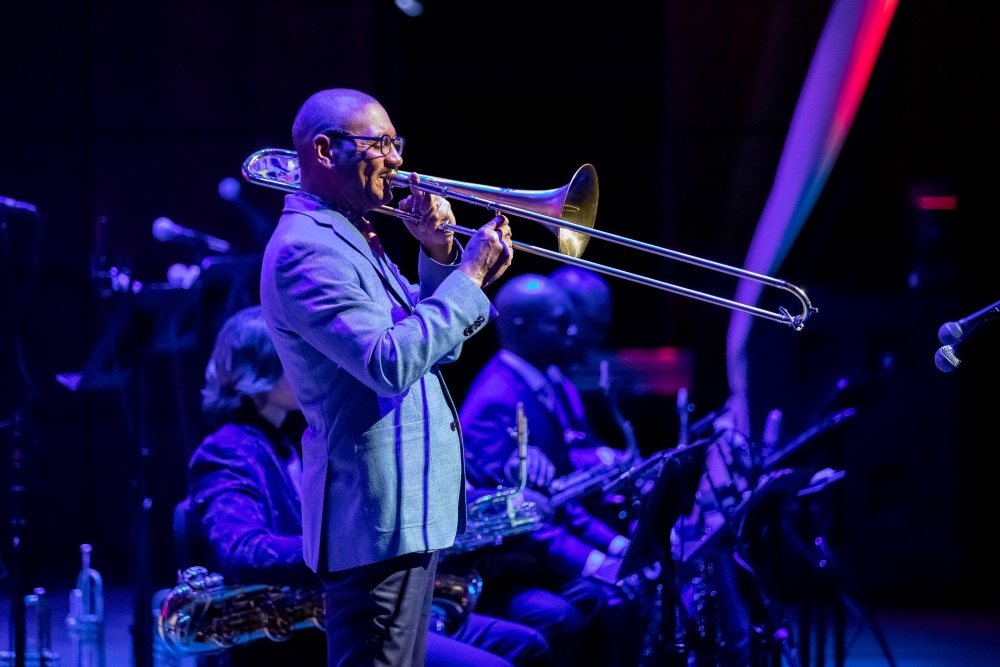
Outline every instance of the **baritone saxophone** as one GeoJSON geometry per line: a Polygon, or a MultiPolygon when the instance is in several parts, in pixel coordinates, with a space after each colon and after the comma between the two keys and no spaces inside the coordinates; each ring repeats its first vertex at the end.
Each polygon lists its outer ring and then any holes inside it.
{"type": "Polygon", "coordinates": [[[251,585],[223,586],[223,577],[200,566],[192,566],[180,572],[177,585],[166,595],[157,619],[157,631],[169,650],[178,655],[192,655],[221,653],[234,646],[262,639],[285,641],[296,631],[308,628],[324,628],[325,618],[324,595],[322,588],[294,588],[289,586],[251,585]]]}
{"type": "MultiPolygon", "coordinates": [[[[322,587],[296,587],[268,585],[224,585],[223,577],[200,566],[193,566],[179,572],[178,584],[166,594],[157,617],[157,632],[168,650],[176,656],[195,656],[222,653],[234,646],[260,640],[286,641],[294,632],[311,628],[325,629],[325,593],[322,587]]],[[[476,571],[463,575],[439,573],[435,581],[430,630],[440,634],[452,635],[462,627],[474,610],[482,589],[482,579],[476,571]]]]}

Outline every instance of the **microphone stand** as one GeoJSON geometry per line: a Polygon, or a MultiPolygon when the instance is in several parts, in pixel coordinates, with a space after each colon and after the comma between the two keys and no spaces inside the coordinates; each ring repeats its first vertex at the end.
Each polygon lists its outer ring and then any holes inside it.
{"type": "MultiPolygon", "coordinates": [[[[10,598],[14,655],[13,667],[26,667],[26,600],[28,592],[24,575],[24,555],[27,518],[25,510],[32,484],[29,474],[33,462],[29,435],[30,427],[26,405],[31,401],[30,390],[23,406],[15,408],[10,419],[0,422],[0,432],[9,431],[11,447],[9,460],[11,466],[10,487],[10,543],[12,549],[10,559],[11,598],[10,598]]],[[[20,301],[17,289],[13,253],[11,244],[13,236],[5,207],[0,207],[0,249],[2,253],[0,264],[5,270],[4,282],[8,287],[8,306],[5,310],[9,315],[16,349],[20,349],[21,321],[20,301]]],[[[0,563],[0,576],[4,570],[0,563]]]]}
{"type": "Polygon", "coordinates": [[[99,218],[97,223],[98,247],[91,269],[91,278],[104,305],[114,302],[115,308],[101,338],[81,373],[58,377],[59,381],[72,391],[108,387],[118,388],[129,438],[133,441],[133,457],[130,482],[132,510],[131,559],[134,588],[134,619],[130,627],[133,667],[153,667],[150,565],[151,554],[149,522],[152,503],[149,487],[149,469],[152,452],[148,430],[148,399],[147,360],[158,333],[157,326],[175,307],[177,299],[173,291],[146,286],[132,278],[130,269],[112,264],[103,247],[108,231],[106,218],[99,218]]]}
{"type": "Polygon", "coordinates": [[[9,561],[10,588],[11,592],[10,602],[11,610],[14,667],[26,667],[26,610],[25,601],[27,593],[26,580],[24,576],[24,538],[27,521],[24,510],[28,485],[25,474],[25,449],[21,444],[24,439],[22,424],[24,420],[23,410],[18,409],[10,420],[0,423],[0,429],[10,429],[11,439],[10,520],[11,532],[10,536],[11,554],[9,561]]]}

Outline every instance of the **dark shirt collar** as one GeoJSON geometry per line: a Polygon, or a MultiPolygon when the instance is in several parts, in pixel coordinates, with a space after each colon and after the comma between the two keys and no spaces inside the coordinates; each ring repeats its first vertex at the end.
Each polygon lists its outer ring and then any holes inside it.
{"type": "Polygon", "coordinates": [[[240,421],[245,425],[253,428],[257,430],[266,437],[279,457],[283,459],[288,459],[293,449],[297,450],[293,440],[289,433],[283,428],[276,427],[257,413],[252,414],[246,414],[240,421]]]}

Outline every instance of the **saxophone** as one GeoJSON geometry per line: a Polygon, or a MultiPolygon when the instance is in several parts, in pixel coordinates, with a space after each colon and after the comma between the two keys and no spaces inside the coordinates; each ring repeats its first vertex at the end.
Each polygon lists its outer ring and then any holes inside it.
{"type": "Polygon", "coordinates": [[[624,454],[617,460],[609,464],[600,464],[584,469],[574,471],[552,481],[547,489],[551,505],[555,509],[567,503],[587,496],[598,491],[610,493],[632,477],[626,473],[634,469],[633,462],[641,462],[638,445],[631,422],[625,419],[619,408],[617,397],[610,378],[609,365],[607,359],[600,362],[600,386],[617,425],[623,434],[625,445],[624,454]]]}
{"type": "Polygon", "coordinates": [[[516,432],[510,434],[516,438],[520,461],[520,482],[518,488],[506,488],[500,485],[495,492],[483,496],[468,505],[466,533],[457,535],[453,546],[445,550],[442,557],[465,553],[490,545],[499,545],[508,537],[535,530],[543,525],[546,519],[545,513],[532,501],[524,500],[522,493],[527,484],[527,467],[525,463],[527,455],[528,430],[523,404],[519,402],[516,409],[516,432]]]}
{"type": "MultiPolygon", "coordinates": [[[[177,656],[207,655],[221,653],[237,645],[259,640],[284,641],[297,631],[309,628],[325,629],[325,594],[322,588],[298,588],[270,585],[224,585],[223,577],[200,566],[193,566],[179,572],[178,584],[167,593],[157,616],[157,632],[168,651],[177,656]]],[[[482,579],[475,570],[465,575],[437,573],[432,604],[430,630],[440,634],[453,635],[466,621],[474,610],[482,589],[482,579]]]]}
{"type": "Polygon", "coordinates": [[[438,572],[436,577],[431,612],[431,631],[450,636],[455,634],[464,624],[474,610],[482,591],[483,581],[478,572],[472,569],[467,575],[438,572]]]}
{"type": "Polygon", "coordinates": [[[323,629],[325,620],[324,593],[321,588],[294,588],[287,586],[261,585],[223,586],[223,577],[200,566],[193,566],[179,572],[178,583],[166,596],[157,619],[157,632],[170,651],[178,655],[192,655],[220,653],[236,645],[265,638],[274,641],[285,641],[295,631],[311,627],[323,629]]]}

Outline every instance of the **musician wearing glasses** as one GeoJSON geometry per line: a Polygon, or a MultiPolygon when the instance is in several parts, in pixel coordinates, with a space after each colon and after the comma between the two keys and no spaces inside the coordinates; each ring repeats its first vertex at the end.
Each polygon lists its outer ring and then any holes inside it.
{"type": "Polygon", "coordinates": [[[554,279],[538,274],[521,274],[503,285],[496,295],[500,349],[476,375],[462,403],[461,416],[466,439],[467,471],[476,488],[516,487],[522,472],[519,448],[511,435],[520,403],[527,423],[526,474],[528,488],[548,495],[555,517],[551,525],[482,555],[477,565],[492,589],[484,591],[482,602],[489,613],[529,624],[530,613],[540,605],[533,592],[538,589],[555,592],[578,607],[590,621],[578,650],[602,665],[634,665],[639,655],[645,609],[618,585],[618,571],[630,540],[591,514],[580,498],[549,493],[553,481],[579,472],[570,454],[572,448],[600,446],[577,413],[565,389],[570,382],[560,371],[576,360],[577,315],[567,294],[554,279]],[[503,569],[505,563],[517,563],[519,567],[503,569]]]}
{"type": "Polygon", "coordinates": [[[496,313],[483,289],[505,273],[513,257],[510,228],[505,217],[495,216],[471,235],[464,247],[454,236],[455,216],[446,200],[419,189],[419,177],[411,173],[410,192],[398,205],[408,216],[391,230],[406,230],[418,243],[417,283],[411,283],[385,253],[367,216],[393,200],[390,178],[402,164],[404,143],[382,105],[363,91],[332,88],[311,95],[298,110],[291,131],[301,173],[300,190],[286,196],[284,209],[263,255],[260,292],[264,316],[291,387],[308,425],[303,438],[302,512],[305,562],[320,575],[326,590],[329,666],[423,665],[439,550],[450,547],[466,522],[463,439],[456,410],[440,368],[458,357],[464,342],[493,318],[496,313]]]}
{"type": "MultiPolygon", "coordinates": [[[[214,428],[192,455],[189,468],[190,492],[181,551],[193,561],[182,566],[198,564],[222,575],[227,586],[267,584],[308,592],[322,591],[321,581],[304,562],[299,489],[302,475],[301,436],[304,425],[280,361],[266,329],[260,306],[251,306],[230,316],[219,331],[206,369],[202,400],[203,412],[214,428]]],[[[543,636],[530,628],[468,610],[448,617],[436,616],[428,640],[427,665],[442,667],[549,667],[552,654],[543,636]]],[[[309,624],[282,641],[259,640],[234,646],[224,653],[206,657],[203,662],[214,667],[244,667],[286,665],[317,667],[327,662],[326,632],[309,624]]],[[[246,628],[246,615],[235,612],[233,621],[221,620],[235,636],[264,628],[246,628]]],[[[182,635],[185,640],[198,635],[192,628],[182,635]]],[[[258,615],[262,622],[271,622],[267,614],[258,615]]],[[[268,627],[278,636],[279,623],[268,627]]],[[[312,604],[314,594],[301,596],[312,604]]],[[[291,609],[285,624],[291,624],[291,609]]]]}

